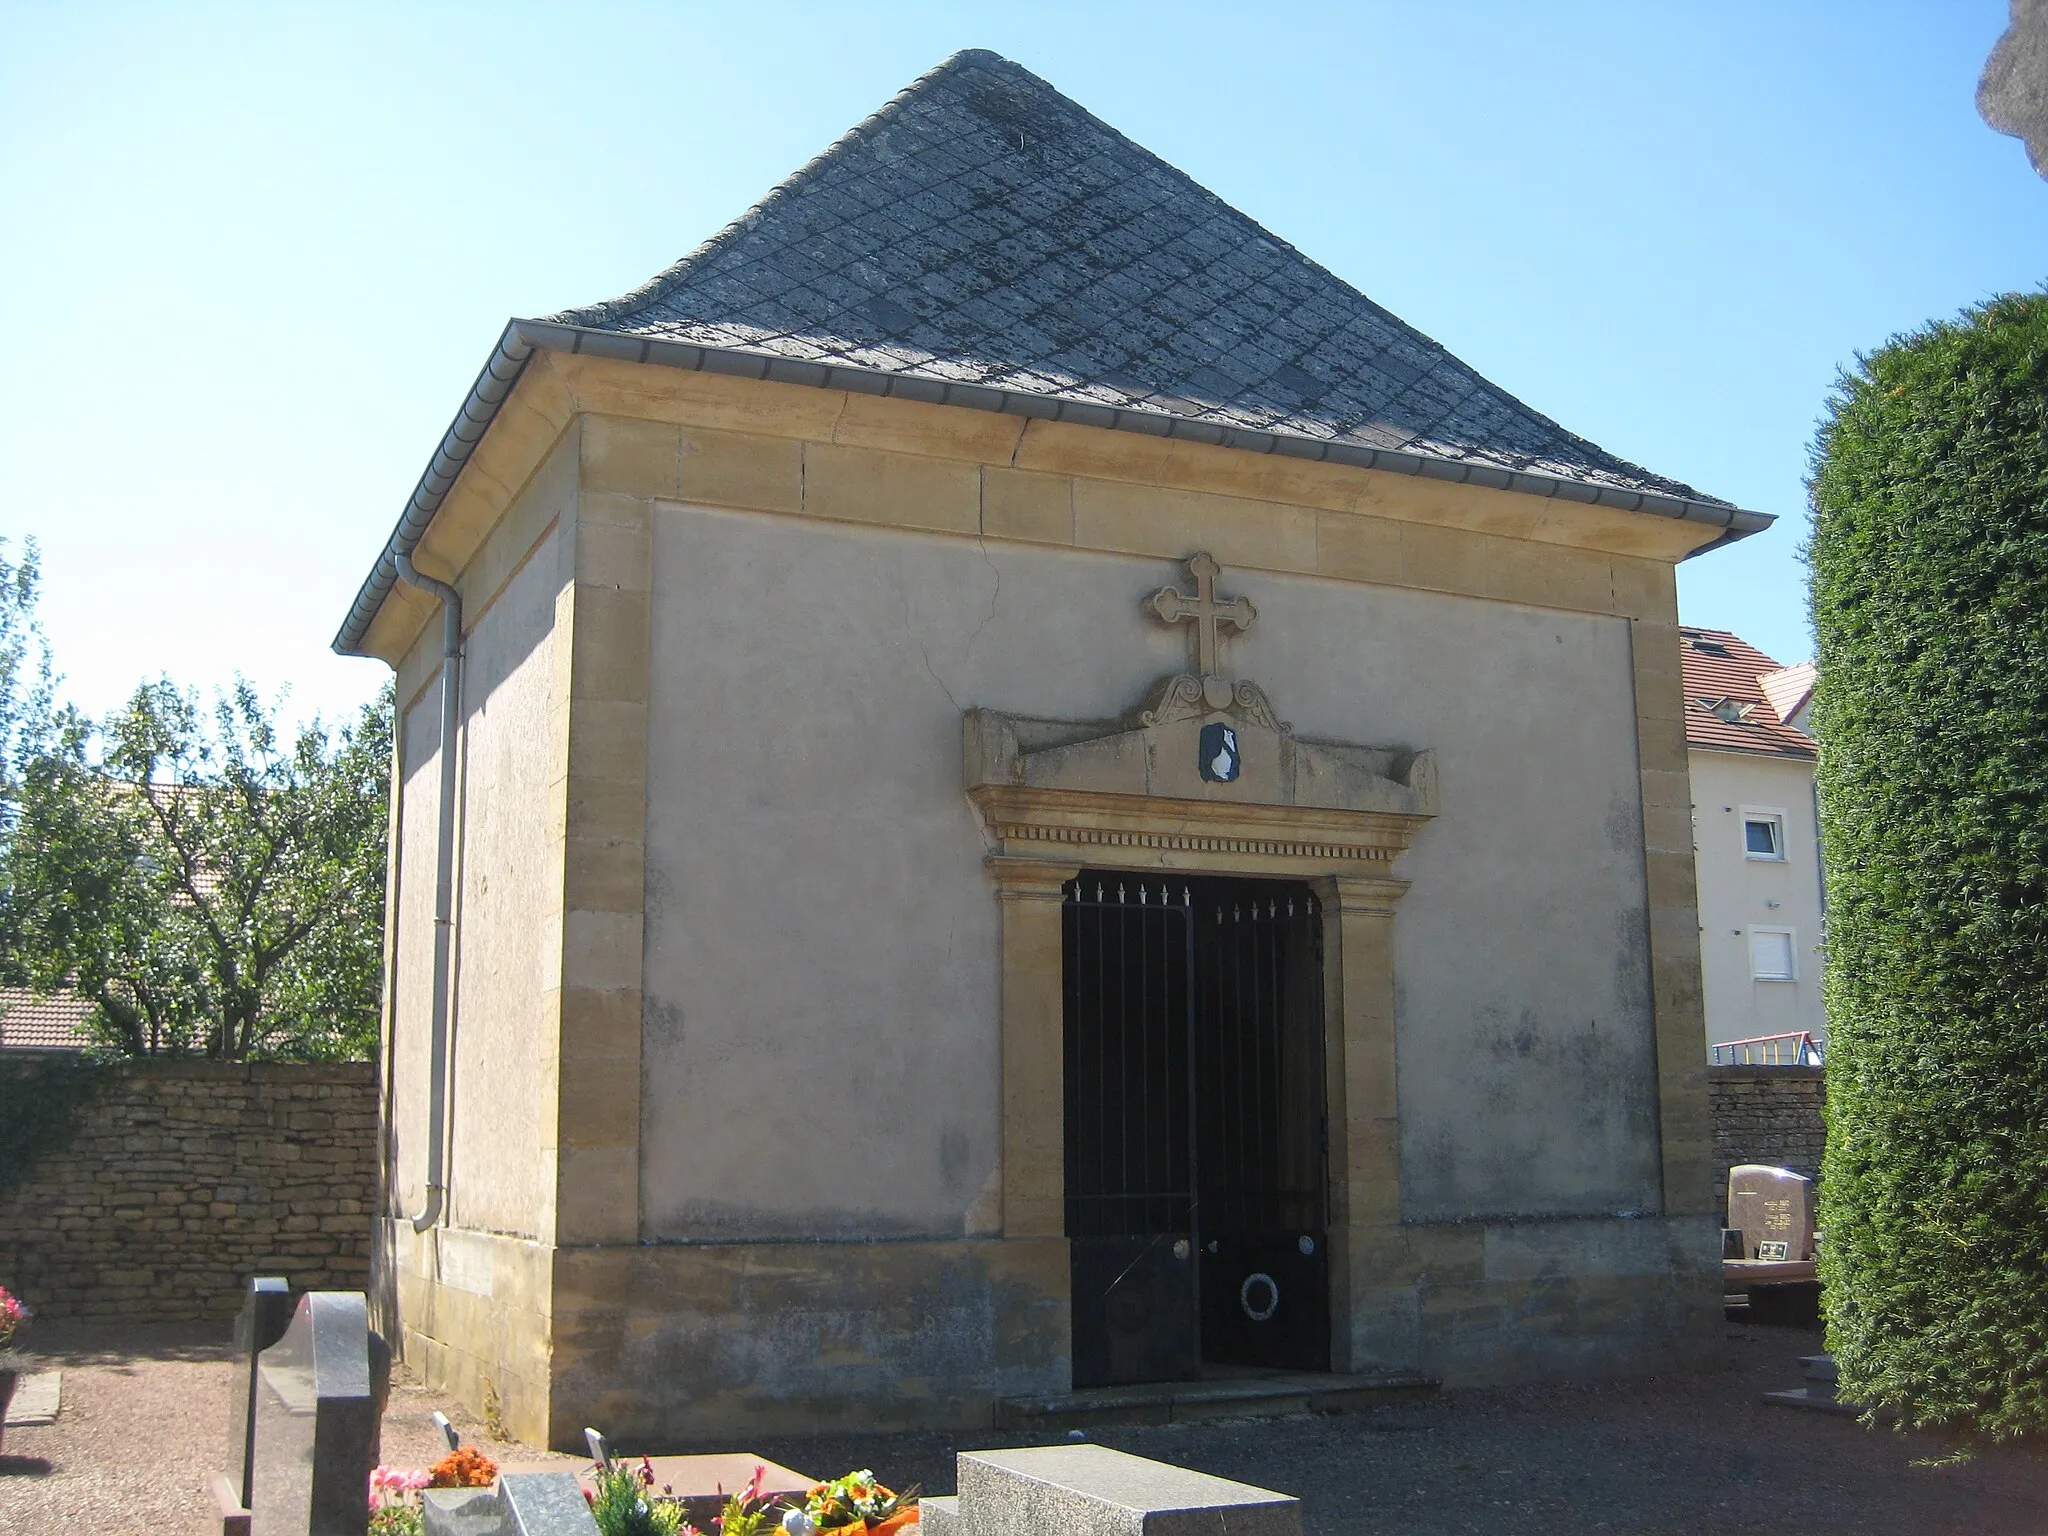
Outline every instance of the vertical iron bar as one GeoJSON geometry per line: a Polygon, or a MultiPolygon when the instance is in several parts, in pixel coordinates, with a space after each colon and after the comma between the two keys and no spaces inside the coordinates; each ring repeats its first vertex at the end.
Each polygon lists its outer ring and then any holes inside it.
{"type": "Polygon", "coordinates": [[[1269,898],[1266,910],[1266,1017],[1260,1029],[1260,1152],[1268,1170],[1267,1185],[1274,1189],[1280,1186],[1280,1116],[1280,1096],[1286,1092],[1286,1079],[1280,1072],[1280,903],[1269,898]],[[1265,1092],[1268,1075],[1272,1078],[1272,1093],[1265,1092]]]}
{"type": "Polygon", "coordinates": [[[1250,1076],[1245,1069],[1247,1038],[1250,1032],[1247,1017],[1247,951],[1254,938],[1243,922],[1241,902],[1235,910],[1234,977],[1233,985],[1236,1074],[1234,1086],[1238,1115],[1233,1180],[1234,1217],[1240,1231],[1245,1224],[1241,1195],[1249,1174],[1247,1152],[1250,1130],[1250,1106],[1244,1094],[1250,1076]]]}
{"type": "MultiPolygon", "coordinates": [[[[1128,1195],[1131,1191],[1129,1160],[1129,984],[1128,917],[1120,898],[1115,915],[1119,954],[1116,972],[1119,984],[1119,1086],[1122,1091],[1117,1094],[1119,1173],[1119,1192],[1128,1195]]],[[[1120,1203],[1127,1216],[1132,1202],[1126,1199],[1120,1203]]]]}
{"type": "Polygon", "coordinates": [[[1150,982],[1150,905],[1143,900],[1144,888],[1141,880],[1141,904],[1136,915],[1139,945],[1139,1055],[1138,1086],[1140,1127],[1138,1149],[1143,1187],[1147,1192],[1145,1224],[1152,1227],[1151,1196],[1158,1188],[1151,1175],[1151,1142],[1152,1138],[1150,1090],[1152,1071],[1153,1018],[1151,1013],[1150,982]]]}
{"type": "Polygon", "coordinates": [[[1182,931],[1183,1023],[1185,1043],[1187,1207],[1190,1277],[1193,1298],[1193,1319],[1195,1354],[1199,1359],[1202,1309],[1201,1300],[1202,1209],[1197,1126],[1197,1094],[1195,948],[1195,920],[1192,907],[1183,905],[1184,918],[1182,931]]]}
{"type": "MultiPolygon", "coordinates": [[[[1096,1042],[1098,1060],[1095,1117],[1099,1194],[1110,1194],[1110,1166],[1106,1107],[1109,1096],[1108,1052],[1106,1011],[1107,949],[1106,910],[1098,901],[1094,913],[1097,982],[1095,990],[1096,1042]]],[[[1111,1222],[1113,1210],[1103,1210],[1102,1229],[1105,1234],[1118,1229],[1111,1222]]]]}

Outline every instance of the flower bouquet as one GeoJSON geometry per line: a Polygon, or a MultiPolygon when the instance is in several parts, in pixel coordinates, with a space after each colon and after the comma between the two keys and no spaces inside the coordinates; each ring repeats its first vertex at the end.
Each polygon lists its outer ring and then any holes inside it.
{"type": "Polygon", "coordinates": [[[492,1460],[474,1447],[462,1446],[453,1450],[428,1470],[428,1486],[435,1488],[490,1488],[496,1480],[498,1468],[492,1460]]]}
{"type": "Polygon", "coordinates": [[[788,1536],[887,1536],[919,1523],[918,1490],[914,1487],[900,1494],[881,1484],[872,1470],[862,1469],[811,1488],[800,1511],[794,1509],[782,1525],[788,1536]]]}
{"type": "Polygon", "coordinates": [[[4,1439],[5,1415],[20,1377],[34,1371],[34,1358],[18,1348],[17,1341],[34,1315],[29,1308],[4,1287],[0,1287],[0,1439],[4,1439]]]}
{"type": "Polygon", "coordinates": [[[417,1494],[430,1484],[430,1475],[424,1471],[379,1465],[370,1476],[368,1536],[422,1536],[423,1516],[417,1494]]]}
{"type": "Polygon", "coordinates": [[[699,1536],[685,1520],[682,1503],[655,1492],[652,1464],[644,1455],[638,1468],[628,1465],[623,1459],[609,1456],[593,1468],[594,1492],[586,1490],[585,1496],[601,1536],[699,1536]]]}
{"type": "Polygon", "coordinates": [[[427,1471],[380,1466],[370,1475],[368,1536],[422,1536],[424,1514],[418,1495],[426,1488],[488,1488],[495,1482],[498,1468],[492,1460],[473,1447],[457,1447],[427,1471]]]}

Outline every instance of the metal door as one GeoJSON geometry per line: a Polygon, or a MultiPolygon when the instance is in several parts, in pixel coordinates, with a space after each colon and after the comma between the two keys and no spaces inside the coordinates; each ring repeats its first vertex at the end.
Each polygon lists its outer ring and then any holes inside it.
{"type": "Polygon", "coordinates": [[[1195,1138],[1200,1151],[1197,1206],[1203,1359],[1216,1363],[1323,1370],[1329,1367],[1329,1327],[1321,918],[1315,898],[1304,886],[1274,882],[1206,881],[1193,885],[1195,980],[1195,1138]]]}
{"type": "Polygon", "coordinates": [[[1286,883],[1087,872],[1068,886],[1064,912],[1066,1228],[1071,1247],[1075,1386],[1184,1379],[1198,1374],[1203,1362],[1327,1369],[1328,1323],[1320,915],[1306,887],[1286,883]]]}
{"type": "Polygon", "coordinates": [[[1186,884],[1127,874],[1090,872],[1068,885],[1063,917],[1066,1225],[1071,1251],[1074,1385],[1083,1386],[1182,1379],[1198,1374],[1200,1359],[1193,1165],[1191,1043],[1192,916],[1186,884]]]}

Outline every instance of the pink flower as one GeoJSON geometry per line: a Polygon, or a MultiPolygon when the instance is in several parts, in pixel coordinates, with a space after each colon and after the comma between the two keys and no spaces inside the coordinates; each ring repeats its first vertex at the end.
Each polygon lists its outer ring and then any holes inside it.
{"type": "Polygon", "coordinates": [[[0,1286],[0,1347],[5,1347],[20,1327],[32,1319],[33,1312],[16,1297],[0,1286]]]}
{"type": "Polygon", "coordinates": [[[369,1482],[369,1502],[372,1509],[395,1507],[405,1502],[406,1496],[430,1486],[430,1474],[423,1470],[402,1468],[380,1465],[371,1472],[369,1482]]]}

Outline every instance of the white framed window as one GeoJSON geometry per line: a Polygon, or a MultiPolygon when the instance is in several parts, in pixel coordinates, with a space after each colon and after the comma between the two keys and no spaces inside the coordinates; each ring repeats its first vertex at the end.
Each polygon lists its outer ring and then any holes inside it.
{"type": "Polygon", "coordinates": [[[1786,813],[1783,809],[1751,806],[1743,806],[1741,811],[1744,854],[1747,859],[1784,862],[1787,858],[1785,837],[1786,813]]]}
{"type": "Polygon", "coordinates": [[[1797,981],[1795,930],[1785,927],[1752,926],[1749,931],[1753,977],[1756,981],[1797,981]]]}

